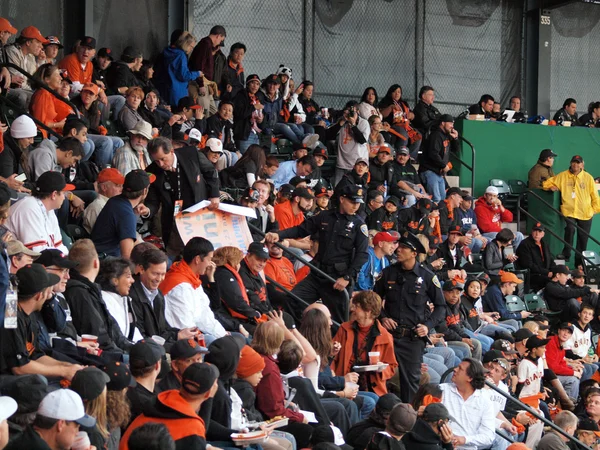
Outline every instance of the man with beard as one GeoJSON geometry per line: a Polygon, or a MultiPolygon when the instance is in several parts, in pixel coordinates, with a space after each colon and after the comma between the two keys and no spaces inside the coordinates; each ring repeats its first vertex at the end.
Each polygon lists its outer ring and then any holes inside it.
{"type": "MultiPolygon", "coordinates": [[[[309,189],[300,187],[294,190],[290,201],[282,203],[276,205],[274,209],[275,220],[278,222],[280,230],[284,230],[301,225],[305,220],[304,214],[309,212],[312,208],[314,196],[309,189]]],[[[296,248],[306,251],[310,249],[311,244],[309,239],[288,239],[289,247],[296,248]]]]}
{"type": "Polygon", "coordinates": [[[117,149],[113,158],[113,165],[124,177],[133,170],[145,170],[148,165],[152,162],[147,151],[148,142],[152,139],[152,127],[148,122],[142,121],[137,123],[133,129],[128,131],[129,140],[124,146],[117,149]]]}

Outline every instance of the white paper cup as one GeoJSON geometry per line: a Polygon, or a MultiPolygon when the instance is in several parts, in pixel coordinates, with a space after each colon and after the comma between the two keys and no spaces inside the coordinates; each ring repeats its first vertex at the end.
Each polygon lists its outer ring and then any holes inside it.
{"type": "Polygon", "coordinates": [[[166,341],[163,337],[156,335],[152,335],[151,338],[157,343],[163,347],[166,341]]]}

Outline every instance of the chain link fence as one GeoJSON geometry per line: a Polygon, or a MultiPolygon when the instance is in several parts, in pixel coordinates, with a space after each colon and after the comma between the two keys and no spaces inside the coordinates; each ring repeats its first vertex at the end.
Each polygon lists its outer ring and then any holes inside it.
{"type": "Polygon", "coordinates": [[[600,6],[595,4],[573,3],[551,11],[551,17],[552,28],[551,35],[551,76],[550,105],[552,113],[561,108],[565,99],[574,97],[577,101],[579,114],[586,113],[588,104],[594,101],[600,101],[597,91],[597,85],[600,56],[600,46],[597,39],[600,34],[600,6]]]}
{"type": "Polygon", "coordinates": [[[281,63],[292,68],[296,82],[306,77],[315,83],[315,98],[319,104],[332,108],[340,108],[350,99],[359,100],[366,86],[374,86],[381,99],[392,84],[399,83],[403,88],[403,96],[412,106],[421,85],[428,84],[435,88],[439,110],[457,115],[469,105],[476,103],[482,94],[489,93],[506,105],[511,95],[521,95],[523,83],[522,0],[266,0],[247,2],[228,0],[191,0],[189,12],[190,30],[198,39],[207,35],[212,25],[221,24],[227,29],[226,54],[230,45],[240,40],[249,48],[244,63],[246,74],[257,73],[262,78],[275,71],[281,63]]]}

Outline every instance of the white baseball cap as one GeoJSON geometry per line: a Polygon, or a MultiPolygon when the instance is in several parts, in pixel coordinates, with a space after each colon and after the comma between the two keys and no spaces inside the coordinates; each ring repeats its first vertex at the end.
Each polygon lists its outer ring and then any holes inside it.
{"type": "Polygon", "coordinates": [[[96,419],[86,414],[84,408],[82,399],[77,393],[69,389],[60,389],[47,394],[42,401],[38,409],[37,414],[48,418],[69,421],[73,421],[85,427],[92,427],[96,424],[96,419]]]}
{"type": "Polygon", "coordinates": [[[210,151],[217,153],[223,153],[223,145],[221,141],[219,139],[215,138],[209,138],[206,143],[206,147],[208,147],[210,151]]]}
{"type": "Polygon", "coordinates": [[[16,139],[36,137],[38,131],[36,126],[33,120],[29,116],[25,115],[21,115],[16,119],[13,122],[10,127],[10,131],[11,137],[16,139]]]}
{"type": "Polygon", "coordinates": [[[201,132],[197,129],[195,128],[191,128],[188,134],[188,139],[193,139],[201,142],[202,136],[201,132]]]}
{"type": "Polygon", "coordinates": [[[18,407],[17,402],[13,398],[6,396],[0,396],[0,423],[12,416],[16,411],[18,407]]]}
{"type": "Polygon", "coordinates": [[[497,195],[499,194],[497,187],[493,186],[488,186],[485,191],[486,194],[490,194],[497,195]]]}

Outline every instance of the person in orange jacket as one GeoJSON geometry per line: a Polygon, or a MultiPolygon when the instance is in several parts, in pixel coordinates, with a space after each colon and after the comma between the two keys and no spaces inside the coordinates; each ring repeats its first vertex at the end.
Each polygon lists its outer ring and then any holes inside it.
{"type": "Polygon", "coordinates": [[[360,372],[358,382],[359,390],[373,392],[380,396],[387,393],[386,381],[393,376],[398,365],[395,355],[392,336],[381,324],[378,319],[382,306],[382,301],[380,296],[372,291],[361,291],[352,298],[350,321],[342,323],[334,338],[334,342],[339,342],[340,350],[335,357],[331,366],[335,374],[342,376],[349,372],[354,372],[352,367],[370,365],[370,353],[379,353],[378,357],[379,363],[389,364],[387,367],[374,371],[360,372]]]}

